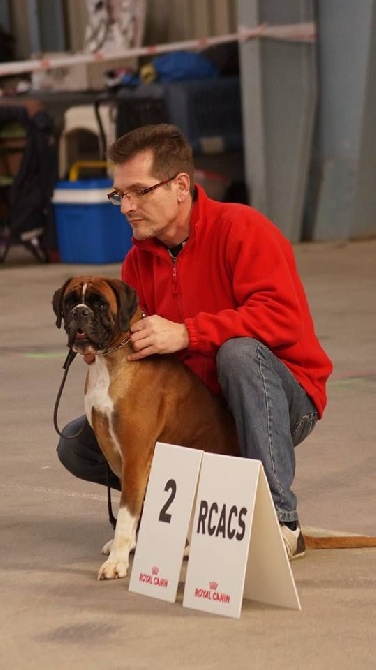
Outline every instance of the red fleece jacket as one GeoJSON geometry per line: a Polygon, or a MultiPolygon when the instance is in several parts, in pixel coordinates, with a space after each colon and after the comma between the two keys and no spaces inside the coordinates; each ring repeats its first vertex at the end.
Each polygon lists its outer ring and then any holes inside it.
{"type": "Polygon", "coordinates": [[[192,210],[190,236],[176,260],[172,259],[164,246],[157,240],[134,241],[134,245],[125,258],[122,269],[122,279],[137,291],[141,307],[147,315],[157,314],[174,322],[185,323],[189,336],[189,347],[177,354],[202,380],[215,394],[220,391],[216,371],[215,358],[218,348],[227,340],[234,337],[252,337],[265,344],[289,369],[314,402],[320,418],[326,404],[325,382],[332,370],[332,365],[317,339],[302,283],[299,277],[291,245],[275,225],[259,212],[246,205],[215,202],[208,198],[202,188],[198,187],[198,198],[192,210]]]}

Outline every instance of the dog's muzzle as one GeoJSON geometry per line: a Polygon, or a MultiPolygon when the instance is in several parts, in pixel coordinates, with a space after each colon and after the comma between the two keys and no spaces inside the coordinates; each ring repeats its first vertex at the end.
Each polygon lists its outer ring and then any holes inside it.
{"type": "Polygon", "coordinates": [[[99,315],[86,304],[80,303],[68,311],[64,318],[65,327],[68,337],[68,346],[78,353],[82,354],[93,353],[106,349],[113,335],[113,329],[110,323],[106,326],[99,315]]]}
{"type": "Polygon", "coordinates": [[[66,320],[70,336],[73,336],[77,332],[83,331],[90,337],[91,332],[95,326],[95,317],[94,313],[90,308],[85,305],[78,305],[71,310],[66,320]]]}
{"type": "Polygon", "coordinates": [[[79,321],[82,319],[83,320],[93,315],[93,311],[87,306],[83,304],[82,305],[78,305],[71,310],[71,313],[73,317],[79,321]]]}
{"type": "Polygon", "coordinates": [[[81,304],[71,309],[65,320],[65,327],[69,340],[68,345],[81,353],[84,353],[88,346],[92,344],[94,313],[87,305],[81,304]]]}

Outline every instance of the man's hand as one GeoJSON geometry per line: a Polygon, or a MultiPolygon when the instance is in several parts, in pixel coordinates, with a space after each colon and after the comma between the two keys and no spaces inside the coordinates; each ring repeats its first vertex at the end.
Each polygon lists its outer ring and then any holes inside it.
{"type": "Polygon", "coordinates": [[[175,323],[156,315],[141,319],[133,324],[131,330],[132,334],[131,337],[134,353],[128,355],[128,360],[138,360],[153,354],[164,354],[177,352],[187,347],[189,343],[189,339],[187,330],[184,324],[175,323]]]}

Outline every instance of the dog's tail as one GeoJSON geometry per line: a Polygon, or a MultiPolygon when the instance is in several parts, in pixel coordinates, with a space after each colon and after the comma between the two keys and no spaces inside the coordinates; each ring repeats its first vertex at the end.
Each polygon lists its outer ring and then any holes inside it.
{"type": "Polygon", "coordinates": [[[350,536],[346,535],[346,536],[335,535],[331,536],[314,536],[307,534],[307,535],[303,533],[307,549],[349,549],[374,548],[376,547],[376,537],[356,535],[350,536]]]}

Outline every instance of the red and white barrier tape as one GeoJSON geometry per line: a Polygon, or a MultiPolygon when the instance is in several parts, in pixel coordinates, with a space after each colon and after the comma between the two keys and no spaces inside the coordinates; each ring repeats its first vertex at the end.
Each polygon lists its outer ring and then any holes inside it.
{"type": "Polygon", "coordinates": [[[95,62],[104,62],[122,58],[128,58],[152,55],[182,50],[190,50],[194,49],[201,50],[209,46],[238,41],[243,42],[251,39],[264,38],[276,40],[296,42],[314,42],[316,38],[316,30],[314,22],[285,25],[272,25],[263,24],[253,29],[240,26],[238,32],[220,36],[195,39],[150,46],[131,48],[113,53],[97,52],[93,54],[80,54],[45,58],[0,64],[0,77],[41,70],[47,70],[70,66],[76,64],[83,64],[95,62]]]}

